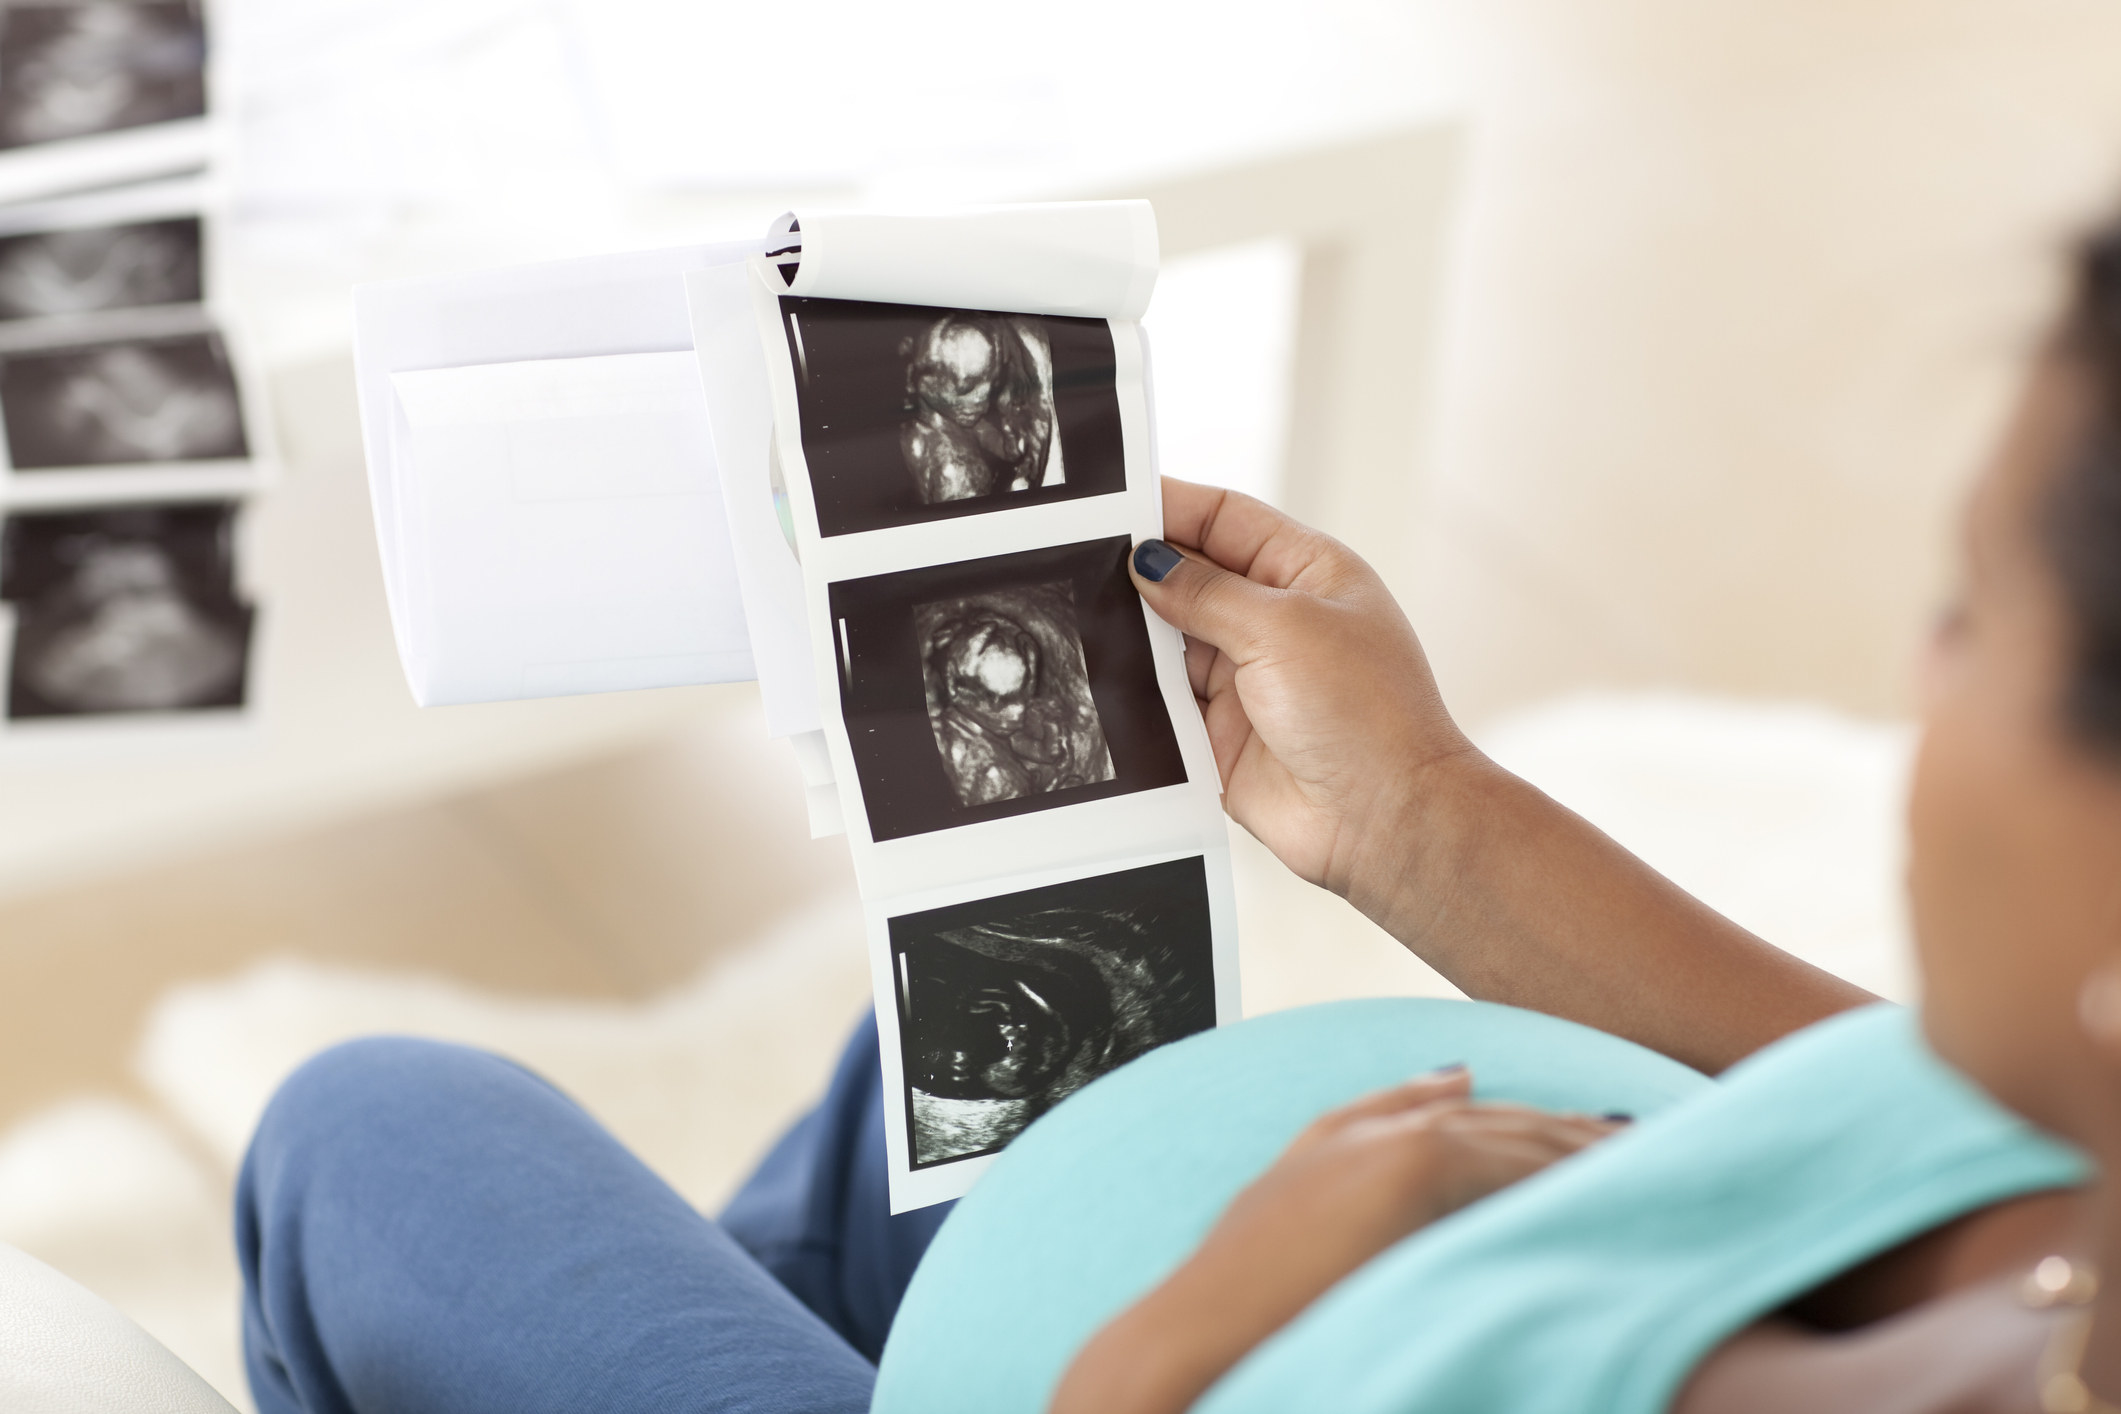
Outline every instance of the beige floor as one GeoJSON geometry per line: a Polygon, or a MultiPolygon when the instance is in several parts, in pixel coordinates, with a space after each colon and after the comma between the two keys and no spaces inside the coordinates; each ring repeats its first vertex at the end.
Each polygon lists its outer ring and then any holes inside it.
{"type": "Polygon", "coordinates": [[[177,982],[228,975],[267,955],[443,975],[503,996],[642,999],[688,977],[789,910],[835,895],[854,896],[844,845],[809,841],[793,759],[755,730],[749,691],[733,691],[695,728],[545,774],[290,836],[270,838],[0,905],[0,1129],[58,1098],[87,1091],[134,1093],[130,1056],[150,1004],[177,982]]]}

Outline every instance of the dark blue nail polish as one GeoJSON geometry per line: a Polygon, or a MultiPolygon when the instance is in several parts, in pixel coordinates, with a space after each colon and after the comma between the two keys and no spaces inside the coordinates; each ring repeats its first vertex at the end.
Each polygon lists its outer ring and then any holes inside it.
{"type": "Polygon", "coordinates": [[[1635,1118],[1632,1114],[1624,1112],[1609,1112],[1599,1117],[1605,1122],[1619,1124],[1630,1124],[1634,1122],[1635,1118]]]}
{"type": "Polygon", "coordinates": [[[1461,1072],[1467,1069],[1466,1063],[1461,1061],[1455,1061],[1437,1067],[1430,1074],[1439,1075],[1451,1074],[1461,1072]]]}
{"type": "Polygon", "coordinates": [[[1135,570],[1145,579],[1153,583],[1159,583],[1181,562],[1182,556],[1166,542],[1153,538],[1142,541],[1135,551],[1133,559],[1135,570]]]}

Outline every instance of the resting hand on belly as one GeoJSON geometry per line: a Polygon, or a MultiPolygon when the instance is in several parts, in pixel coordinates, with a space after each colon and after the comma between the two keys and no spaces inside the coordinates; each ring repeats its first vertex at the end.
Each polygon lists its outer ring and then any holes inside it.
{"type": "Polygon", "coordinates": [[[1346,1276],[1409,1234],[1594,1143],[1620,1127],[1618,1122],[1470,1101],[1471,1076],[1462,1068],[1422,1076],[1326,1114],[1302,1132],[1270,1169],[1239,1195],[1196,1251],[1171,1277],[1105,1327],[1075,1358],[1056,1393],[1049,1414],[1180,1414],[1242,1357],[1346,1276]]]}

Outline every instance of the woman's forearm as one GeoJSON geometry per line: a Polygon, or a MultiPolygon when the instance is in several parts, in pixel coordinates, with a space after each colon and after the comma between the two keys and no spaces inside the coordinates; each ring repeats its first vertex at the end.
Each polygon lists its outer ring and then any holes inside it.
{"type": "Polygon", "coordinates": [[[1679,889],[1586,821],[1474,751],[1440,759],[1407,781],[1385,827],[1359,841],[1346,890],[1349,900],[1469,995],[1561,1016],[1622,1036],[1713,1074],[1794,1029],[1874,999],[1870,994],[1769,945],[1679,889]]]}
{"type": "Polygon", "coordinates": [[[1631,1038],[1704,1070],[1718,1070],[1783,1034],[1869,999],[1863,992],[1769,947],[1677,889],[1592,827],[1474,751],[1448,714],[1417,636],[1375,573],[1345,547],[1256,500],[1168,479],[1163,488],[1167,531],[1188,554],[1145,540],[1133,560],[1134,582],[1153,611],[1190,637],[1186,658],[1232,814],[1297,874],[1341,893],[1471,995],[1563,1015],[1631,1038]]]}

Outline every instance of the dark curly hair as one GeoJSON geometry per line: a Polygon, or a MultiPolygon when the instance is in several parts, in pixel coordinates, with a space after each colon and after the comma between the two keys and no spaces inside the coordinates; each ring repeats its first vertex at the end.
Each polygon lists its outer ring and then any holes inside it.
{"type": "Polygon", "coordinates": [[[2113,760],[2121,761],[2121,223],[2116,221],[2086,243],[2079,259],[2075,304],[2064,326],[2062,352],[2093,383],[2089,418],[2056,483],[2047,508],[2047,542],[2075,626],[2076,658],[2064,700],[2070,723],[2083,738],[2113,760]]]}

